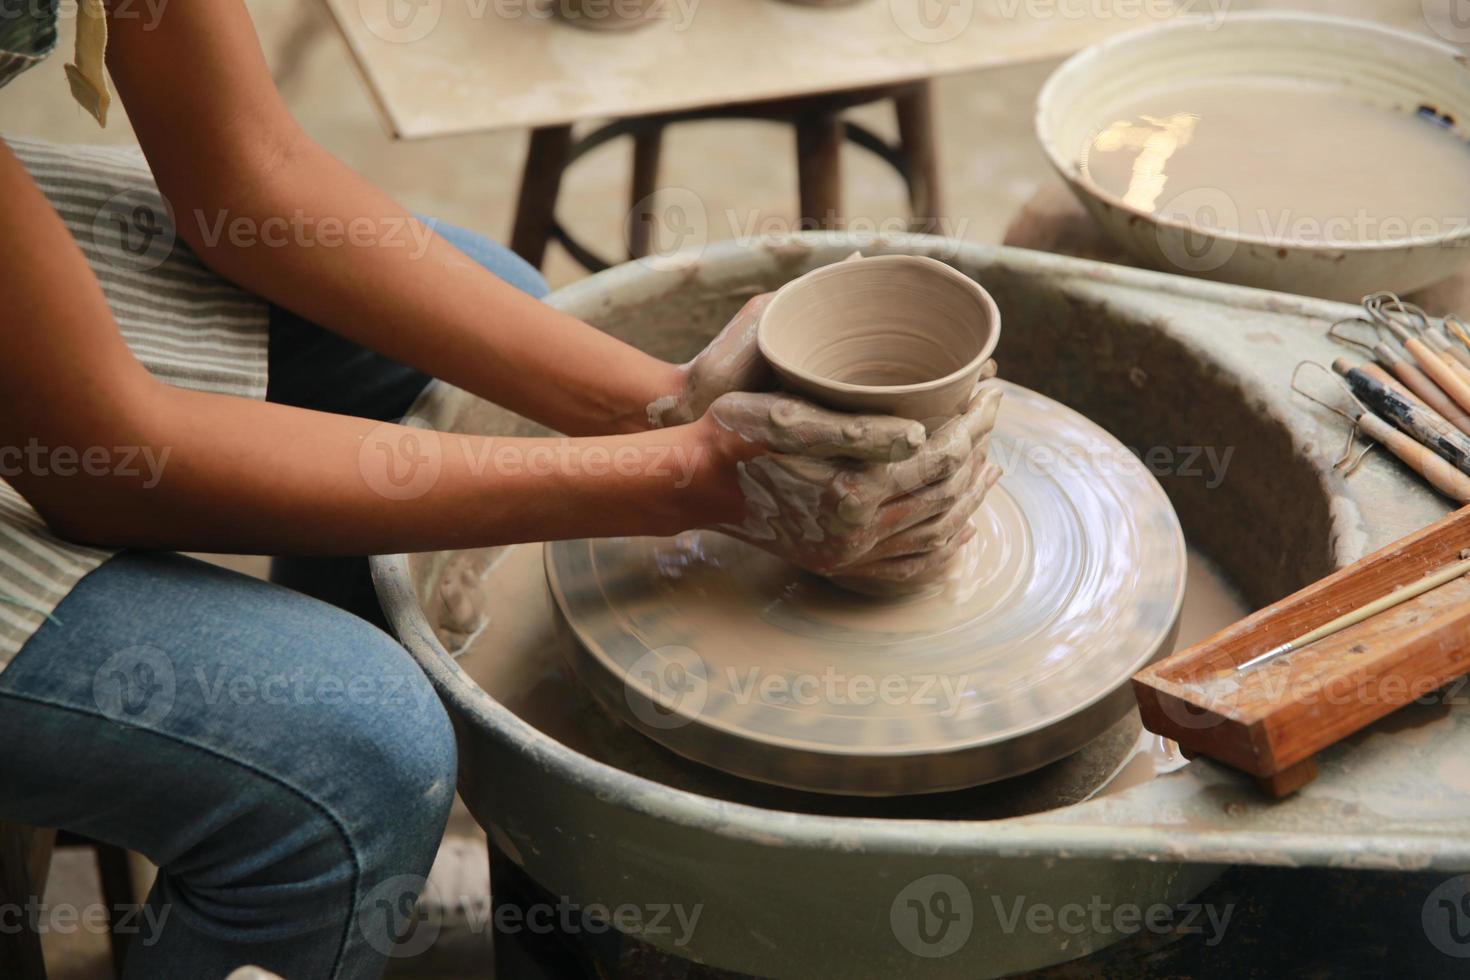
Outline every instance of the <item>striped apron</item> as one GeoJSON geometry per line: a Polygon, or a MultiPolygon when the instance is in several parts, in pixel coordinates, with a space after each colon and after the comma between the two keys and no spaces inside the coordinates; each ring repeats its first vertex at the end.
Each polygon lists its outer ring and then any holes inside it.
{"type": "MultiPolygon", "coordinates": [[[[173,223],[140,153],[135,148],[65,147],[8,137],[7,142],[54,206],[88,260],[128,346],[153,375],[166,383],[195,390],[264,399],[267,379],[268,306],[207,270],[176,237],[173,223]]],[[[80,579],[114,552],[71,544],[50,533],[37,513],[0,477],[0,670],[6,665],[80,579]]],[[[126,447],[104,447],[120,460],[126,447]]],[[[11,322],[0,329],[27,329],[28,325],[11,322]]]]}

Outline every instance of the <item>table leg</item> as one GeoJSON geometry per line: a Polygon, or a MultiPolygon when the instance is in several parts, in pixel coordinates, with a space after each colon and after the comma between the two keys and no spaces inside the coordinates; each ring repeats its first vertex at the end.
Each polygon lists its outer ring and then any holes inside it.
{"type": "Polygon", "coordinates": [[[653,199],[657,189],[661,147],[662,125],[651,121],[633,132],[633,166],[628,234],[629,259],[639,259],[648,255],[653,241],[657,216],[652,207],[653,199]]]}
{"type": "Polygon", "coordinates": [[[511,240],[511,249],[534,266],[540,269],[551,233],[556,203],[563,173],[569,159],[572,143],[570,125],[538,128],[532,131],[525,161],[511,240]]]}
{"type": "Polygon", "coordinates": [[[835,229],[841,226],[841,176],[840,153],[844,138],[843,125],[839,113],[826,109],[802,111],[796,118],[796,134],[800,204],[803,229],[835,229]]]}
{"type": "Polygon", "coordinates": [[[924,81],[895,96],[894,100],[899,133],[900,152],[908,168],[912,215],[911,231],[937,233],[943,208],[937,151],[935,141],[932,100],[932,82],[924,81]]]}

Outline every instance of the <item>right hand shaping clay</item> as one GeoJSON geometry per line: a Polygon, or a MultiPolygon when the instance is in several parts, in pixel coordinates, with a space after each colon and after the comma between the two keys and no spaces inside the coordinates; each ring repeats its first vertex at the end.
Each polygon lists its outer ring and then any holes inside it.
{"type": "Polygon", "coordinates": [[[981,384],[964,412],[926,439],[922,424],[893,417],[835,413],[784,394],[732,393],[717,399],[710,410],[716,422],[762,450],[739,463],[739,482],[745,505],[744,520],[718,529],[860,591],[898,594],[921,590],[941,578],[961,546],[975,533],[969,520],[1001,473],[987,458],[988,436],[994,426],[1001,395],[999,386],[981,384]]]}

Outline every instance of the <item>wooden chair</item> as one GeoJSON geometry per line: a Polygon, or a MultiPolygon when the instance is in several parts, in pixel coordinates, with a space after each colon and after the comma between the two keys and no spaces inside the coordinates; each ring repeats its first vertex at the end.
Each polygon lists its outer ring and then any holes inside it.
{"type": "Polygon", "coordinates": [[[114,971],[120,976],[126,951],[126,938],[116,930],[120,913],[135,902],[132,876],[126,852],[119,848],[55,830],[0,822],[0,928],[0,976],[8,980],[46,980],[46,971],[42,950],[41,937],[27,911],[43,897],[53,851],[56,847],[81,846],[94,849],[110,926],[111,948],[114,971]]]}
{"type": "MultiPolygon", "coordinates": [[[[525,162],[510,248],[539,269],[549,240],[557,239],[583,267],[596,272],[612,264],[580,244],[556,219],[555,209],[564,172],[576,159],[612,139],[627,135],[632,139],[633,169],[630,193],[631,207],[642,211],[656,191],[663,129],[681,122],[716,119],[761,119],[788,123],[794,127],[802,227],[841,227],[842,217],[841,145],[846,139],[881,157],[907,181],[914,231],[933,231],[942,213],[938,160],[935,152],[931,83],[926,80],[815,96],[620,119],[574,141],[570,124],[533,129],[525,162]],[[890,145],[870,131],[842,118],[844,110],[882,100],[893,101],[899,133],[898,145],[890,145]]],[[[649,253],[652,218],[636,212],[629,217],[629,259],[638,259],[649,253]]]]}

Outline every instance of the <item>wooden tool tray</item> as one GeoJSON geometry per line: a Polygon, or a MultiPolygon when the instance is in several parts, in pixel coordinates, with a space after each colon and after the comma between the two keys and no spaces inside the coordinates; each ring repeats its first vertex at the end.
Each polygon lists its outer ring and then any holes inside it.
{"type": "Polygon", "coordinates": [[[1316,776],[1316,753],[1416,699],[1423,698],[1470,671],[1470,578],[1462,577],[1282,657],[1242,671],[1237,665],[1459,560],[1470,544],[1469,506],[1260,611],[1204,641],[1152,665],[1133,676],[1133,687],[1147,729],[1176,740],[1187,754],[1207,756],[1254,776],[1264,791],[1278,797],[1292,792],[1316,776]]]}

